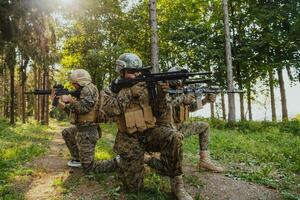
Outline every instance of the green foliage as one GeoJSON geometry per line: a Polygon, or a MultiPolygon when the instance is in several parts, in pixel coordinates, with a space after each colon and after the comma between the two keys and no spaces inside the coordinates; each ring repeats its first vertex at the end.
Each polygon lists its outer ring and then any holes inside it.
{"type": "Polygon", "coordinates": [[[300,121],[295,119],[288,121],[281,122],[261,121],[244,121],[227,123],[226,121],[217,119],[197,118],[197,117],[190,120],[195,121],[199,120],[203,121],[206,121],[210,123],[211,127],[222,130],[234,130],[245,133],[260,132],[267,131],[271,130],[275,128],[279,129],[282,132],[286,132],[291,133],[295,135],[300,136],[300,121]]]}
{"type": "Polygon", "coordinates": [[[49,139],[49,134],[45,126],[41,126],[36,123],[30,123],[23,125],[17,124],[15,128],[9,126],[8,122],[6,120],[0,119],[0,182],[0,195],[1,199],[21,199],[22,195],[20,192],[16,193],[12,188],[14,182],[15,177],[25,177],[31,174],[32,170],[28,167],[24,166],[25,163],[29,161],[33,158],[45,152],[47,148],[47,143],[49,139]]]}

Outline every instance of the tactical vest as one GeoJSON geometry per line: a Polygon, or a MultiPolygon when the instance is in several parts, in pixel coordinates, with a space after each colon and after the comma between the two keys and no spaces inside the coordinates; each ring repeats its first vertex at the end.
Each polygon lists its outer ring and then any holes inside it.
{"type": "MultiPolygon", "coordinates": [[[[131,134],[135,133],[136,132],[142,132],[149,128],[153,128],[155,125],[156,120],[153,114],[152,109],[149,103],[149,99],[147,91],[145,87],[145,91],[144,93],[141,97],[137,98],[133,98],[125,112],[117,117],[117,122],[119,130],[119,131],[124,132],[131,134]]],[[[125,88],[121,90],[122,93],[122,90],[130,90],[130,88],[125,88]]],[[[126,91],[129,92],[131,91],[126,91]]]]}
{"type": "Polygon", "coordinates": [[[181,104],[180,105],[173,108],[173,115],[174,125],[177,127],[182,123],[187,120],[188,120],[189,116],[189,109],[188,105],[184,105],[183,103],[181,104]]]}
{"type": "MultiPolygon", "coordinates": [[[[75,124],[90,123],[98,123],[98,118],[99,106],[98,101],[99,103],[99,94],[97,91],[97,100],[94,105],[94,106],[90,111],[90,112],[82,114],[78,114],[73,112],[71,114],[71,123],[75,124]]],[[[96,87],[95,85],[94,87],[96,87]]]]}

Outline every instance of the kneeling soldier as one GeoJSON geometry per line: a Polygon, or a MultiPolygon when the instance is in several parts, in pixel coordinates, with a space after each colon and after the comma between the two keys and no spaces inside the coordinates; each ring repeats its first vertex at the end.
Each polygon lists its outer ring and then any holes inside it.
{"type": "MultiPolygon", "coordinates": [[[[199,155],[200,159],[198,166],[199,168],[215,172],[223,172],[224,170],[223,168],[214,164],[211,160],[209,154],[208,146],[209,142],[209,124],[206,122],[187,122],[188,117],[190,112],[194,112],[202,108],[206,103],[215,102],[215,98],[216,98],[215,94],[208,94],[204,99],[200,100],[202,102],[197,102],[196,98],[194,94],[183,94],[179,95],[175,94],[171,95],[173,107],[173,121],[176,128],[186,137],[193,135],[199,135],[199,147],[200,151],[199,155]]],[[[170,81],[170,87],[177,89],[180,87],[180,83],[177,81],[170,81]]],[[[168,71],[171,72],[180,71],[182,68],[173,67],[168,71]]]]}
{"type": "MultiPolygon", "coordinates": [[[[72,157],[72,160],[68,162],[68,166],[73,167],[83,167],[84,171],[103,172],[108,172],[117,168],[117,159],[106,161],[95,162],[94,159],[95,147],[101,133],[100,130],[99,124],[96,120],[98,115],[97,110],[99,95],[98,89],[92,82],[90,74],[85,69],[77,69],[72,72],[70,76],[70,81],[76,90],[80,91],[80,96],[75,99],[73,97],[66,95],[61,96],[59,102],[58,107],[64,110],[70,114],[72,127],[63,130],[62,135],[69,150],[72,157]]],[[[54,93],[51,99],[57,98],[54,93]]]]}
{"type": "MultiPolygon", "coordinates": [[[[112,90],[118,94],[115,96],[106,95],[103,107],[106,113],[111,113],[117,116],[118,133],[117,134],[114,147],[115,152],[120,156],[119,175],[126,190],[131,191],[138,191],[143,187],[144,169],[144,152],[161,152],[160,164],[162,174],[169,176],[171,178],[172,188],[179,200],[193,200],[183,187],[181,162],[182,158],[182,135],[176,130],[166,126],[164,127],[157,126],[155,123],[156,119],[149,102],[149,96],[146,83],[138,83],[134,85],[123,88],[118,88],[118,78],[112,84],[112,90]]],[[[116,63],[116,70],[120,75],[120,79],[134,79],[142,68],[142,62],[137,55],[130,53],[125,53],[120,56],[116,63]]],[[[159,99],[164,99],[162,95],[158,94],[159,99]]]]}

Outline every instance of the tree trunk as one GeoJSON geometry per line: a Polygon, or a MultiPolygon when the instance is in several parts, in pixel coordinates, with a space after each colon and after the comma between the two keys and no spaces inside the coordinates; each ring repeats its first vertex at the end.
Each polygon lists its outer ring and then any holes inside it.
{"type": "Polygon", "coordinates": [[[12,44],[11,46],[9,46],[7,55],[6,60],[7,66],[9,67],[10,75],[10,124],[13,125],[15,124],[15,82],[14,84],[15,77],[15,73],[16,55],[15,48],[12,44]]]}
{"type": "Polygon", "coordinates": [[[215,108],[214,103],[210,103],[211,117],[213,120],[215,117],[215,108]]]}
{"type": "MultiPolygon", "coordinates": [[[[45,105],[46,99],[46,95],[42,95],[41,102],[41,124],[44,125],[46,124],[45,116],[45,112],[46,108],[45,110],[46,104],[45,105]]],[[[43,90],[47,89],[45,87],[45,80],[46,82],[45,75],[45,70],[44,68],[42,75],[41,79],[42,79],[42,88],[43,90]]]]}
{"type": "Polygon", "coordinates": [[[15,124],[15,86],[14,81],[15,75],[14,77],[15,72],[15,68],[14,66],[10,66],[10,124],[13,125],[15,124]]]}
{"type": "MultiPolygon", "coordinates": [[[[0,66],[1,71],[0,76],[0,116],[1,118],[4,117],[4,107],[5,103],[4,102],[5,96],[4,91],[5,93],[4,87],[5,89],[5,84],[4,80],[5,72],[4,65],[2,66],[0,66]]],[[[2,61],[2,57],[1,59],[0,61],[2,61]]]]}
{"type": "Polygon", "coordinates": [[[283,76],[282,70],[281,68],[277,68],[277,70],[279,81],[280,90],[281,98],[282,115],[282,121],[288,121],[288,116],[287,103],[285,89],[284,81],[283,76]]]}
{"type": "Polygon", "coordinates": [[[222,111],[223,120],[226,120],[226,113],[225,100],[224,93],[222,93],[221,96],[222,111]]]}
{"type": "Polygon", "coordinates": [[[251,122],[252,118],[252,107],[251,103],[252,105],[251,98],[251,89],[250,85],[247,89],[247,96],[248,110],[249,119],[251,122]]]}
{"type": "MultiPolygon", "coordinates": [[[[40,123],[41,119],[41,95],[37,95],[37,105],[38,103],[37,108],[37,119],[40,123]]],[[[41,82],[41,71],[38,67],[37,80],[37,87],[38,89],[42,88],[41,85],[42,85],[41,82]]]]}
{"type": "MultiPolygon", "coordinates": [[[[46,96],[45,94],[45,124],[48,125],[49,125],[49,96],[46,96]]],[[[47,69],[45,69],[45,74],[44,72],[45,80],[45,90],[50,90],[49,83],[49,70],[47,69]]]]}
{"type": "MultiPolygon", "coordinates": [[[[242,121],[245,120],[244,101],[244,93],[239,93],[240,105],[240,116],[242,121]]],[[[239,90],[242,90],[243,89],[242,82],[240,76],[241,78],[241,71],[239,63],[236,65],[237,69],[237,79],[239,90]]]]}
{"type": "Polygon", "coordinates": [[[276,121],[277,120],[276,113],[275,101],[274,88],[274,80],[273,71],[272,69],[268,71],[269,75],[269,84],[270,92],[271,104],[272,120],[272,121],[276,121]]]}
{"type": "Polygon", "coordinates": [[[0,110],[0,116],[1,118],[4,117],[4,96],[5,98],[4,93],[4,83],[3,79],[4,81],[4,77],[2,74],[1,78],[0,89],[0,100],[1,98],[0,107],[1,105],[0,110]]]}
{"type": "Polygon", "coordinates": [[[3,88],[4,98],[4,116],[5,118],[9,118],[9,108],[8,104],[9,106],[8,91],[9,86],[8,81],[8,75],[7,68],[5,68],[4,75],[4,80],[3,80],[5,84],[5,87],[3,88]]]}
{"type": "Polygon", "coordinates": [[[149,6],[150,25],[151,29],[151,66],[153,70],[153,72],[159,72],[159,51],[158,44],[157,25],[157,19],[156,4],[156,0],[149,0],[148,6],[149,6]]]}
{"type": "Polygon", "coordinates": [[[18,81],[15,81],[15,120],[18,121],[16,120],[21,119],[21,88],[20,84],[17,83],[20,83],[20,76],[19,78],[18,76],[14,78],[18,79],[18,81]]]}
{"type": "MultiPolygon", "coordinates": [[[[233,27],[232,32],[232,39],[233,43],[232,54],[233,57],[237,56],[239,52],[239,47],[237,43],[237,42],[241,41],[240,40],[238,33],[237,35],[235,30],[233,27]]],[[[236,61],[233,61],[233,65],[237,66],[236,67],[236,76],[238,84],[239,89],[242,90],[243,88],[241,77],[241,69],[240,64],[238,60],[234,60],[236,61]]],[[[240,93],[239,95],[240,103],[240,117],[241,121],[245,120],[244,103],[244,93],[240,93]]],[[[230,1],[230,5],[231,15],[230,17],[234,18],[235,15],[233,3],[234,2],[230,1]]],[[[242,29],[240,24],[242,23],[239,20],[235,25],[239,26],[237,27],[238,31],[242,29]]]]}
{"type": "MultiPolygon", "coordinates": [[[[227,72],[227,89],[229,90],[233,90],[233,81],[232,62],[231,50],[230,37],[230,29],[229,25],[228,8],[228,0],[223,0],[223,6],[224,18],[224,22],[225,42],[225,52],[226,56],[227,72]]],[[[229,93],[228,96],[228,104],[229,110],[228,117],[228,121],[234,121],[236,120],[235,111],[235,106],[234,95],[233,93],[229,93]]]]}
{"type": "MultiPolygon", "coordinates": [[[[38,121],[38,98],[35,94],[33,97],[33,102],[34,108],[33,106],[34,115],[34,119],[38,121]]],[[[34,88],[38,88],[38,74],[36,66],[33,66],[33,74],[34,88]]]]}
{"type": "Polygon", "coordinates": [[[21,71],[20,75],[21,77],[21,107],[22,107],[21,111],[22,119],[22,123],[25,123],[26,121],[26,100],[25,96],[26,86],[26,79],[27,79],[26,75],[26,71],[27,65],[29,61],[29,58],[25,58],[20,69],[21,71]]]}

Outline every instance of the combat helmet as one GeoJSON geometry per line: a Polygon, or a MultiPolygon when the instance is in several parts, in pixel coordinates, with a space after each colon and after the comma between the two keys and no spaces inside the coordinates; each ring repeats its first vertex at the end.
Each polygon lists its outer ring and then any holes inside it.
{"type": "Polygon", "coordinates": [[[143,68],[142,61],[136,54],[130,53],[124,53],[117,59],[116,64],[116,72],[120,73],[123,69],[136,70],[142,69],[143,68]]]}
{"type": "MultiPolygon", "coordinates": [[[[170,80],[169,83],[170,87],[177,87],[181,85],[181,80],[170,80]]],[[[177,72],[183,70],[183,68],[176,66],[177,67],[173,67],[168,70],[168,72],[177,72]]]]}
{"type": "Polygon", "coordinates": [[[91,83],[92,80],[90,75],[89,72],[83,69],[78,69],[74,70],[70,75],[70,78],[71,82],[76,83],[77,83],[81,86],[85,86],[90,83],[91,83]]]}

